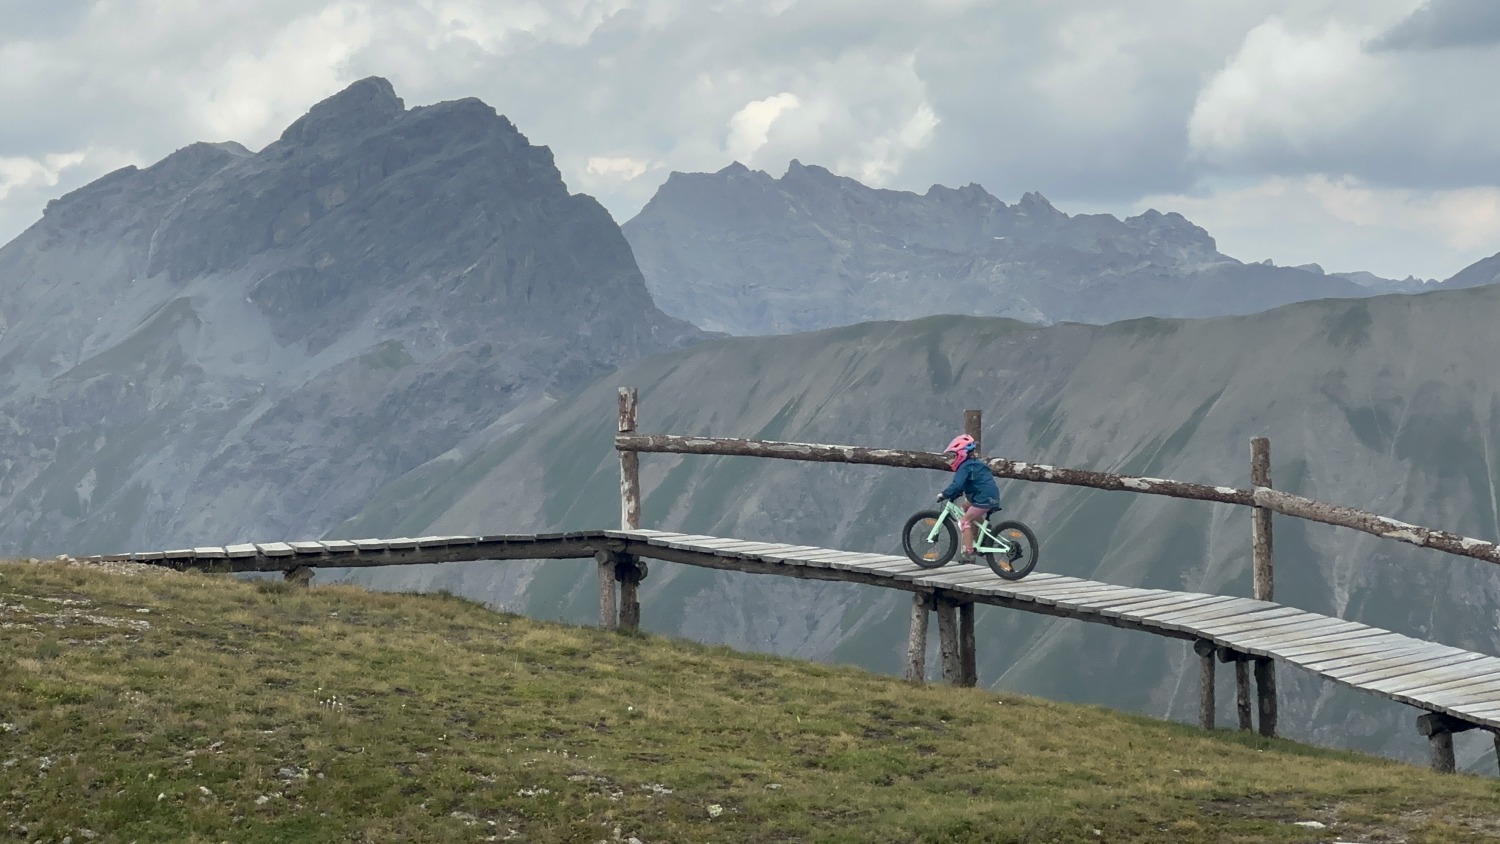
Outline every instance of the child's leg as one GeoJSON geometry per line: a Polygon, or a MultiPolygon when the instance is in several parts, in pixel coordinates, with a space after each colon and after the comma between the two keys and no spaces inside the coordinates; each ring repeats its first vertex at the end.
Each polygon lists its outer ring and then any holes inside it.
{"type": "Polygon", "coordinates": [[[965,553],[972,553],[974,548],[975,522],[985,519],[987,512],[985,508],[973,506],[968,506],[961,521],[961,529],[963,549],[965,553]]]}

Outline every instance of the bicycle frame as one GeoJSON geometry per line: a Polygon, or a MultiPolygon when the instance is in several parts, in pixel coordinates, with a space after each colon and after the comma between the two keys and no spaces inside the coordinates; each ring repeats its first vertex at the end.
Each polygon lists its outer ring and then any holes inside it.
{"type": "MultiPolygon", "coordinates": [[[[975,522],[974,550],[979,553],[994,553],[1009,555],[1014,548],[1012,543],[990,532],[987,519],[975,522]]],[[[950,500],[946,499],[940,518],[935,520],[932,528],[927,537],[927,542],[935,542],[945,520],[950,519],[954,520],[956,528],[961,530],[960,524],[965,511],[950,500]]]]}

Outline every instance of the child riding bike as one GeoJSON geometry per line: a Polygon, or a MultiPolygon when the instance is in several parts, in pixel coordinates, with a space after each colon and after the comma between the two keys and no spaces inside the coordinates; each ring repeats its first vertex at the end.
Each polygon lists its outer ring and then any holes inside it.
{"type": "MultiPolygon", "coordinates": [[[[948,459],[954,472],[953,481],[935,497],[937,501],[954,500],[961,494],[967,499],[968,505],[960,522],[962,546],[960,561],[964,563],[975,563],[974,536],[974,524],[987,518],[989,513],[999,508],[999,491],[993,475],[976,453],[977,444],[973,437],[963,433],[952,440],[945,450],[944,457],[948,459]]],[[[1008,561],[1000,560],[1001,566],[1008,571],[1012,568],[1008,561]]]]}

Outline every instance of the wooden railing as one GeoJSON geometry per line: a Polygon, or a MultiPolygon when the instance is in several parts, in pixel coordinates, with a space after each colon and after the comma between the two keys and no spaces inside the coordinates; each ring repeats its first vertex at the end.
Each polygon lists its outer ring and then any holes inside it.
{"type": "MultiPolygon", "coordinates": [[[[1272,513],[1349,528],[1393,540],[1500,564],[1500,545],[1280,491],[1271,486],[1269,439],[1258,437],[1251,440],[1250,487],[1215,485],[1069,468],[997,458],[985,460],[993,475],[1008,479],[1156,495],[1251,507],[1252,598],[1273,601],[1274,589],[1272,513]]],[[[639,452],[739,456],[807,461],[873,465],[948,471],[948,463],[937,453],[855,446],[658,434],[645,436],[637,432],[638,395],[635,388],[620,387],[617,447],[621,462],[622,530],[640,529],[639,452]]],[[[1268,737],[1276,734],[1277,702],[1274,662],[1268,658],[1253,659],[1260,732],[1268,737]]],[[[1234,660],[1241,711],[1245,711],[1249,697],[1247,660],[1241,655],[1218,654],[1220,660],[1234,660]]],[[[925,634],[929,606],[919,594],[914,604],[909,649],[917,647],[917,630],[925,634]]],[[[960,605],[956,621],[939,614],[939,625],[958,624],[972,638],[972,605],[960,605]]],[[[982,443],[981,411],[965,410],[964,431],[982,443]]],[[[634,601],[639,578],[621,586],[620,602],[634,601]]],[[[600,563],[601,588],[614,577],[615,563],[600,563]]],[[[1200,653],[1206,676],[1210,676],[1214,652],[1200,653]]],[[[972,672],[965,672],[964,680],[972,683],[972,672]]],[[[1248,728],[1248,718],[1242,717],[1242,727],[1248,728]]]]}

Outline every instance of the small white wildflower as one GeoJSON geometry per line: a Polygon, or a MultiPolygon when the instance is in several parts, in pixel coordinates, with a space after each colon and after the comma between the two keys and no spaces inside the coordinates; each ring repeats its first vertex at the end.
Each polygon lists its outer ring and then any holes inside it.
{"type": "Polygon", "coordinates": [[[718,804],[712,804],[708,806],[707,811],[710,818],[718,818],[723,812],[723,807],[718,804]]]}
{"type": "Polygon", "coordinates": [[[199,790],[202,796],[210,797],[214,794],[209,788],[200,785],[199,790]]]}
{"type": "Polygon", "coordinates": [[[255,805],[260,806],[266,804],[270,799],[267,795],[262,795],[257,797],[255,801],[255,805]]]}

